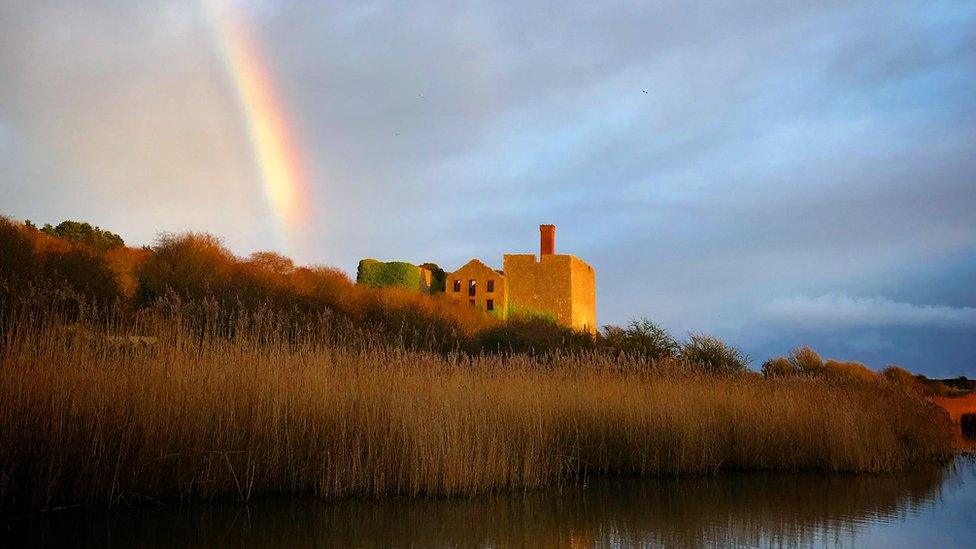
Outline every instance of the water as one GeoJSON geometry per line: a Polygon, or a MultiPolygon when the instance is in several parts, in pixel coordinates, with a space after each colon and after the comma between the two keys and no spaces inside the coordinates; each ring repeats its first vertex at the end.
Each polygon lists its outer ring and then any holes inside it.
{"type": "Polygon", "coordinates": [[[223,546],[288,547],[319,546],[533,546],[761,546],[976,547],[976,460],[961,457],[949,467],[925,469],[899,476],[751,473],[732,473],[706,478],[599,480],[585,486],[465,499],[431,499],[349,500],[329,503],[291,499],[269,499],[245,505],[225,503],[170,509],[161,508],[109,512],[69,511],[0,523],[0,545],[120,547],[223,546]]]}

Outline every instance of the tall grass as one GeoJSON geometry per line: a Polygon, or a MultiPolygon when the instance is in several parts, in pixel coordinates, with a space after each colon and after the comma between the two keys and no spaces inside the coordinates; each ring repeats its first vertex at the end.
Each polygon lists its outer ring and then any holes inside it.
{"type": "Polygon", "coordinates": [[[951,440],[945,415],[917,395],[885,382],[865,383],[814,377],[762,377],[747,374],[721,375],[698,372],[674,361],[591,353],[535,358],[525,355],[472,356],[407,350],[316,314],[299,324],[272,310],[244,312],[230,318],[196,303],[190,310],[177,301],[131,314],[83,311],[55,303],[42,313],[7,303],[0,327],[0,509],[9,512],[73,505],[109,506],[147,501],[185,501],[224,498],[247,500],[262,494],[300,494],[331,498],[349,495],[466,495],[506,489],[522,490],[600,475],[661,475],[700,474],[732,469],[893,472],[950,455],[951,440]],[[194,314],[221,317],[221,322],[194,322],[194,314]]]}

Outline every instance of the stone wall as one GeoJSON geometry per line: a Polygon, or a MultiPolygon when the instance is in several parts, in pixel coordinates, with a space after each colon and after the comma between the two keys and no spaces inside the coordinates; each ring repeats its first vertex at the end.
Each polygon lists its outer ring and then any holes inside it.
{"type": "Polygon", "coordinates": [[[579,329],[585,329],[594,333],[598,328],[596,321],[596,278],[595,269],[588,264],[574,256],[571,256],[571,273],[572,301],[573,305],[572,314],[572,327],[579,329]]]}
{"type": "Polygon", "coordinates": [[[595,272],[589,265],[574,256],[561,254],[542,255],[537,262],[535,254],[505,254],[504,259],[504,270],[508,285],[508,298],[516,308],[551,313],[560,324],[578,329],[594,331],[596,327],[595,310],[595,272]]]}
{"type": "Polygon", "coordinates": [[[489,300],[491,300],[492,312],[502,317],[506,314],[508,306],[508,291],[505,276],[476,259],[473,259],[454,272],[447,275],[445,292],[450,298],[479,307],[484,310],[489,311],[489,300]],[[469,295],[469,285],[471,281],[475,281],[475,295],[469,295]],[[492,291],[488,291],[489,281],[493,282],[492,291]],[[455,280],[460,284],[455,292],[455,280]]]}

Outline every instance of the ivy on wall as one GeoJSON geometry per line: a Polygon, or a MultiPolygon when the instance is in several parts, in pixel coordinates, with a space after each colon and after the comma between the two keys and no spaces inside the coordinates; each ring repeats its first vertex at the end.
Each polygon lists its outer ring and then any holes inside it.
{"type": "Polygon", "coordinates": [[[375,259],[363,259],[358,263],[356,283],[371,287],[402,287],[417,290],[420,286],[420,269],[415,265],[400,261],[382,262],[375,259]]]}
{"type": "Polygon", "coordinates": [[[421,265],[420,267],[428,269],[432,274],[431,279],[431,285],[430,292],[444,292],[446,289],[446,285],[447,273],[436,264],[428,262],[421,265]]]}

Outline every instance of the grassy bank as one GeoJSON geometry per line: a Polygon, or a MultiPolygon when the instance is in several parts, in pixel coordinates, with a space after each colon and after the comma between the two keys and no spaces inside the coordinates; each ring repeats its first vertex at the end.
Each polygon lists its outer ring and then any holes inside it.
{"type": "Polygon", "coordinates": [[[250,314],[237,319],[237,329],[212,333],[158,312],[143,312],[137,322],[104,320],[98,328],[57,312],[8,316],[0,342],[0,507],[8,512],[76,505],[106,506],[151,501],[183,501],[228,498],[246,500],[261,494],[309,494],[327,498],[355,494],[381,495],[472,494],[502,489],[527,489],[596,475],[709,473],[730,469],[892,472],[949,455],[951,440],[945,415],[919,396],[882,380],[868,383],[802,376],[714,375],[666,360],[655,363],[595,352],[558,357],[442,355],[359,341],[342,343],[342,333],[325,339],[280,331],[272,317],[250,314]]]}

